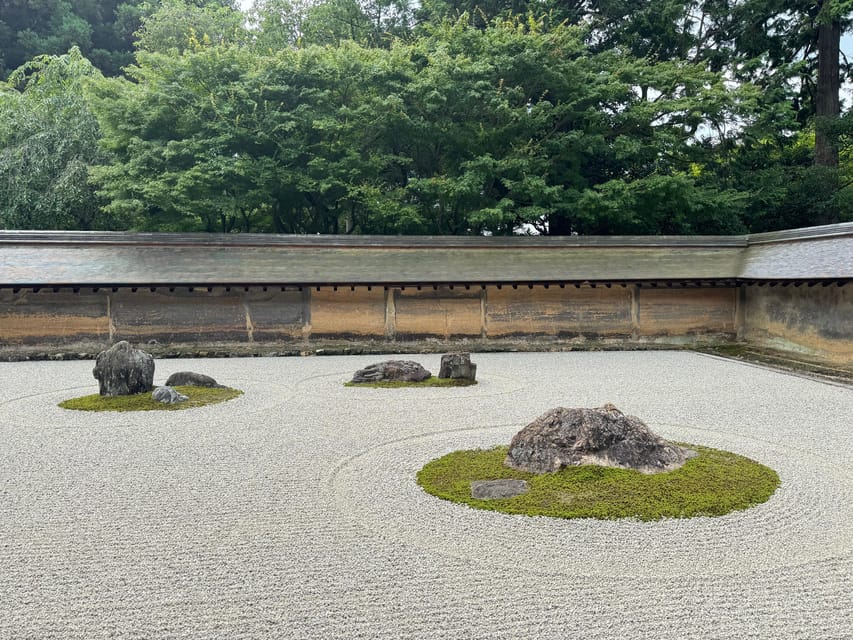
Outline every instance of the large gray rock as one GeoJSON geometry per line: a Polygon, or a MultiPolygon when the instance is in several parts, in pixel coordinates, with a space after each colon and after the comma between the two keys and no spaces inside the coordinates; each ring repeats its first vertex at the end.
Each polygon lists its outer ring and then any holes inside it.
{"type": "Polygon", "coordinates": [[[565,467],[589,464],[634,469],[644,473],[657,473],[678,468],[689,458],[695,456],[695,452],[667,442],[656,435],[638,418],[624,414],[611,404],[596,409],[559,407],[545,413],[515,435],[511,442],[505,465],[514,469],[538,473],[556,472],[565,467]]]}
{"type": "Polygon", "coordinates": [[[189,397],[180,393],[170,386],[159,386],[152,393],[152,397],[155,401],[166,404],[173,404],[187,401],[189,397]]]}
{"type": "Polygon", "coordinates": [[[476,376],[477,365],[471,362],[469,353],[451,353],[442,355],[440,369],[438,376],[440,378],[475,380],[476,376]]]}
{"type": "Polygon", "coordinates": [[[224,386],[218,384],[216,380],[209,376],[198,373],[186,371],[174,373],[167,378],[166,386],[193,386],[202,387],[221,388],[224,386]]]}
{"type": "Polygon", "coordinates": [[[99,382],[99,391],[101,396],[114,396],[131,395],[150,391],[153,387],[153,380],[155,364],[153,356],[143,351],[133,348],[127,341],[120,341],[109,349],[100,352],[96,358],[96,364],[93,370],[93,375],[99,382]]]}
{"type": "Polygon", "coordinates": [[[363,369],[357,371],[352,378],[352,382],[357,383],[388,381],[419,382],[431,377],[431,373],[417,362],[409,361],[392,360],[370,365],[363,369]]]}

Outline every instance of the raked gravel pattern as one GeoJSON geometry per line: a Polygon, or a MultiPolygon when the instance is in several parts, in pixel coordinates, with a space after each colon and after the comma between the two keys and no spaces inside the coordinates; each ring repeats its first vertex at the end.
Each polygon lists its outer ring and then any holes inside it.
{"type": "MultiPolygon", "coordinates": [[[[199,371],[245,391],[245,396],[222,404],[178,412],[124,414],[73,412],[56,407],[62,399],[97,392],[91,362],[0,363],[0,639],[283,639],[330,638],[520,639],[853,638],[853,388],[698,354],[683,352],[579,352],[575,353],[473,354],[481,384],[468,388],[398,389],[344,388],[352,372],[385,357],[350,357],[157,360],[155,383],[180,370],[199,371]],[[641,418],[663,437],[731,450],[777,469],[783,484],[767,504],[723,517],[653,522],[576,520],[564,521],[478,511],[432,498],[415,485],[415,474],[423,464],[452,450],[504,444],[534,417],[555,406],[599,406],[607,402],[641,418]]],[[[438,370],[439,355],[404,356],[432,370],[438,370]]]]}

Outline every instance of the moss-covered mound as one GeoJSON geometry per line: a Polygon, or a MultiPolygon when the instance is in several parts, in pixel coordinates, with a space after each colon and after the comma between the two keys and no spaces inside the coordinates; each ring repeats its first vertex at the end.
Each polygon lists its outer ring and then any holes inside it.
{"type": "Polygon", "coordinates": [[[512,470],[502,465],[509,447],[501,446],[486,450],[456,451],[430,462],[419,471],[416,481],[429,493],[437,497],[477,508],[507,513],[565,518],[595,518],[602,519],[635,518],[642,520],[656,520],[669,517],[717,516],[748,508],[767,501],[779,485],[779,477],[772,469],[737,454],[695,445],[684,445],[699,452],[679,469],[650,476],[633,470],[586,465],[566,468],[556,473],[536,474],[512,470]],[[471,495],[471,481],[506,478],[526,480],[531,490],[516,497],[490,500],[473,499],[471,495]]]}
{"type": "Polygon", "coordinates": [[[463,379],[440,378],[433,376],[419,382],[403,381],[381,381],[360,383],[356,382],[346,382],[344,386],[351,387],[390,388],[429,387],[460,387],[469,386],[477,384],[477,380],[463,379]]]}
{"type": "Polygon", "coordinates": [[[189,398],[186,402],[171,404],[166,404],[155,401],[151,396],[150,392],[124,396],[107,397],[94,394],[71,399],[61,402],[59,406],[66,409],[90,411],[124,411],[181,410],[223,402],[242,395],[242,391],[231,388],[218,388],[187,386],[175,386],[176,390],[189,398]]]}

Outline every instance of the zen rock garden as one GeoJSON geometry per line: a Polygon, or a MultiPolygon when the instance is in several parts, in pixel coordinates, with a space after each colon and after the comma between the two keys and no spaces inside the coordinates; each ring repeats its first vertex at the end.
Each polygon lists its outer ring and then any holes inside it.
{"type": "MultiPolygon", "coordinates": [[[[597,408],[552,408],[516,433],[509,444],[486,450],[456,451],[428,463],[417,474],[417,482],[427,493],[453,502],[508,513],[566,518],[635,518],[650,520],[663,518],[720,515],[767,501],[780,482],[775,471],[734,453],[694,445],[684,446],[664,440],[637,417],[625,414],[611,403],[597,408]]],[[[171,374],[164,385],[154,387],[155,358],[123,341],[98,354],[93,373],[99,384],[99,394],[66,401],[59,405],[70,409],[121,411],[183,408],[220,402],[236,397],[243,392],[219,384],[213,377],[187,370],[171,374]]],[[[451,386],[476,384],[477,367],[467,352],[442,354],[437,378],[419,363],[409,360],[386,360],[356,371],[347,386],[390,387],[451,386]]]]}

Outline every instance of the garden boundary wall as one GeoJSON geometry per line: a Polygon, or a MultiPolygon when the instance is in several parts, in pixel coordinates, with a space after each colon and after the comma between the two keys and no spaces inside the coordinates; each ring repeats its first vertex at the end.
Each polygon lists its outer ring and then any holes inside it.
{"type": "Polygon", "coordinates": [[[244,352],[259,351],[311,352],[330,344],[369,345],[371,350],[406,351],[408,344],[462,345],[469,350],[511,348],[640,348],[654,346],[696,347],[741,342],[802,355],[846,368],[853,359],[853,223],[748,236],[507,238],[295,236],[33,232],[0,232],[0,350],[8,356],[47,347],[88,353],[124,339],[139,344],[239,347],[244,352]]]}

